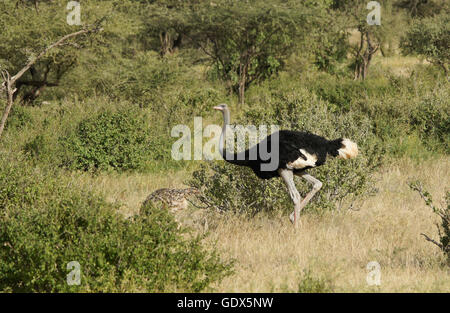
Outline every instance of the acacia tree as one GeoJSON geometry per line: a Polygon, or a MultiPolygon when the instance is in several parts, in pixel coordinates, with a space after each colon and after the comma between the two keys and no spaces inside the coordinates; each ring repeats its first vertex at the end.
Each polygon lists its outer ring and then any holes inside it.
{"type": "Polygon", "coordinates": [[[54,2],[36,1],[33,6],[28,3],[10,1],[0,2],[0,28],[4,30],[0,35],[0,68],[1,72],[0,87],[0,95],[3,91],[6,95],[6,105],[0,123],[0,137],[3,131],[10,111],[21,89],[26,88],[22,100],[34,100],[46,86],[56,86],[64,73],[75,64],[75,58],[82,45],[83,40],[73,40],[80,37],[87,39],[89,34],[97,32],[101,29],[100,25],[103,19],[96,19],[94,23],[84,25],[83,27],[75,26],[75,29],[66,23],[65,1],[54,2]],[[36,4],[43,2],[38,11],[36,4]],[[16,73],[12,77],[10,73],[16,73]]]}
{"type": "Polygon", "coordinates": [[[392,0],[380,0],[381,10],[381,25],[369,25],[367,21],[367,16],[370,11],[367,8],[368,1],[364,0],[356,0],[352,1],[340,0],[334,0],[332,7],[339,12],[345,17],[344,22],[341,26],[343,30],[350,32],[357,31],[359,39],[357,42],[351,45],[351,52],[353,56],[353,60],[354,80],[363,80],[367,77],[373,56],[381,49],[383,44],[388,41],[393,34],[390,30],[398,23],[398,21],[393,10],[393,5],[392,0]]]}
{"type": "Polygon", "coordinates": [[[213,65],[218,74],[239,97],[239,103],[244,104],[246,88],[253,83],[267,78],[276,73],[283,65],[285,60],[292,52],[302,37],[314,23],[314,16],[319,16],[326,6],[320,1],[274,1],[268,2],[260,0],[240,1],[225,0],[217,3],[207,2],[191,6],[184,14],[184,19],[177,21],[174,26],[177,32],[181,33],[212,60],[213,65]]]}
{"type": "MultiPolygon", "coordinates": [[[[46,46],[50,45],[51,41],[56,41],[57,38],[75,30],[66,23],[65,10],[60,5],[64,2],[32,1],[5,1],[0,4],[0,28],[3,30],[0,35],[0,66],[11,73],[17,72],[40,52],[46,46]],[[61,9],[58,15],[55,9],[61,9]]],[[[37,98],[44,88],[57,86],[62,76],[74,65],[77,47],[71,49],[59,50],[54,50],[37,60],[15,83],[17,90],[14,94],[14,101],[20,93],[23,102],[30,102],[37,98]]]]}
{"type": "Polygon", "coordinates": [[[181,1],[177,0],[142,0],[140,4],[142,11],[141,16],[143,27],[140,40],[146,48],[148,48],[159,50],[160,55],[163,57],[176,51],[181,46],[183,35],[174,28],[174,24],[181,25],[184,18],[183,12],[202,0],[181,1]]]}
{"type": "Polygon", "coordinates": [[[424,56],[429,62],[438,66],[442,69],[447,77],[449,73],[450,55],[450,14],[446,13],[433,17],[425,18],[421,20],[415,21],[407,31],[401,42],[401,47],[404,54],[418,54],[424,56]]]}
{"type": "Polygon", "coordinates": [[[50,50],[54,48],[62,45],[68,40],[77,36],[93,32],[97,32],[100,28],[96,27],[91,29],[87,28],[81,30],[67,35],[63,37],[54,43],[45,48],[40,54],[33,58],[21,69],[13,76],[11,77],[7,70],[2,70],[1,74],[3,82],[0,87],[0,90],[5,91],[7,99],[7,105],[5,109],[4,113],[0,122],[0,137],[2,133],[8,116],[14,101],[14,95],[18,90],[16,86],[19,79],[29,70],[33,67],[35,63],[45,56],[50,50]]]}

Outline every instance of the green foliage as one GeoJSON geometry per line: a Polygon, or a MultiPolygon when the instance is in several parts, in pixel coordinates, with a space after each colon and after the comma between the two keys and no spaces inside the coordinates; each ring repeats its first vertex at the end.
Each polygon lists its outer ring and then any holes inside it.
{"type": "Polygon", "coordinates": [[[176,82],[180,83],[183,79],[183,75],[186,71],[186,67],[181,64],[181,59],[175,57],[162,59],[153,51],[141,52],[134,52],[131,56],[127,55],[122,51],[114,51],[112,52],[102,51],[88,56],[83,60],[85,67],[93,68],[95,71],[85,78],[85,68],[79,68],[75,70],[74,77],[67,82],[67,89],[72,90],[75,94],[81,89],[86,96],[92,96],[93,92],[107,95],[112,101],[126,100],[143,107],[150,107],[158,100],[163,99],[168,95],[163,92],[176,82]]]}
{"type": "Polygon", "coordinates": [[[193,87],[189,88],[183,88],[169,97],[166,98],[163,103],[154,106],[154,110],[166,117],[161,121],[164,122],[164,130],[169,133],[174,125],[184,123],[189,125],[192,124],[194,117],[205,116],[209,115],[212,107],[223,101],[223,96],[217,89],[204,87],[202,88],[193,87]]]}
{"type": "Polygon", "coordinates": [[[111,169],[118,170],[142,169],[150,157],[151,153],[155,147],[152,147],[153,143],[150,136],[150,129],[144,116],[140,115],[138,111],[130,109],[125,109],[116,112],[106,111],[95,116],[86,118],[79,123],[75,131],[61,138],[61,143],[69,153],[66,160],[63,160],[63,165],[73,169],[78,169],[86,171],[91,170],[107,170],[111,169]]]}
{"type": "Polygon", "coordinates": [[[318,96],[323,99],[333,104],[340,110],[349,111],[352,104],[355,101],[362,98],[367,91],[366,90],[364,82],[350,80],[348,79],[343,79],[339,80],[339,81],[332,77],[324,77],[313,82],[311,87],[318,96]]]}
{"type": "MultiPolygon", "coordinates": [[[[0,35],[0,68],[8,70],[13,76],[31,60],[39,55],[46,48],[66,35],[81,30],[81,26],[70,26],[66,20],[67,14],[66,7],[68,2],[63,0],[47,1],[34,1],[36,5],[30,5],[29,1],[15,1],[9,0],[0,2],[0,27],[2,31],[0,35]]],[[[17,90],[16,95],[25,102],[33,101],[45,88],[58,86],[62,78],[77,65],[81,52],[89,43],[94,41],[93,36],[89,35],[81,35],[68,40],[63,44],[53,48],[40,58],[16,83],[17,90]]],[[[84,25],[89,25],[100,19],[105,12],[100,13],[98,9],[92,5],[93,1],[85,1],[82,8],[90,13],[83,15],[84,25]]],[[[107,9],[108,5],[102,8],[107,9]]]]}
{"type": "Polygon", "coordinates": [[[333,288],[330,281],[324,278],[317,278],[313,276],[309,270],[305,270],[301,276],[300,281],[298,285],[298,293],[321,293],[332,292],[333,288]]]}
{"type": "Polygon", "coordinates": [[[8,122],[7,120],[6,129],[11,128],[19,130],[23,128],[32,121],[32,115],[21,106],[13,106],[10,113],[8,117],[8,122]]]}
{"type": "Polygon", "coordinates": [[[424,144],[433,149],[445,151],[446,153],[450,153],[450,104],[448,90],[443,89],[439,92],[424,98],[419,102],[418,106],[411,110],[411,117],[410,122],[413,127],[418,130],[424,144]]]}
{"type": "Polygon", "coordinates": [[[441,221],[441,225],[437,225],[438,229],[439,238],[439,242],[436,241],[430,238],[426,235],[422,234],[427,240],[433,243],[439,247],[447,257],[448,264],[450,265],[450,191],[447,191],[446,198],[446,206],[440,207],[436,207],[433,203],[432,197],[429,192],[423,189],[423,187],[420,181],[414,181],[409,183],[410,189],[417,191],[425,202],[425,203],[436,215],[440,217],[441,221]]]}
{"type": "MultiPolygon", "coordinates": [[[[337,114],[328,110],[329,104],[320,100],[305,89],[274,91],[269,95],[261,94],[260,104],[246,111],[238,124],[243,125],[279,125],[281,129],[307,130],[330,139],[342,137],[350,138],[358,143],[361,153],[357,158],[351,160],[329,159],[325,166],[310,170],[311,174],[323,182],[324,186],[311,203],[308,209],[314,208],[318,211],[340,207],[353,197],[371,192],[372,173],[380,164],[384,149],[378,144],[372,131],[371,123],[367,118],[353,113],[337,114]]],[[[287,195],[286,188],[280,179],[262,180],[256,177],[249,169],[235,166],[222,161],[208,163],[195,172],[189,184],[205,191],[206,204],[225,210],[244,212],[251,214],[261,211],[270,211],[280,209],[292,209],[291,201],[287,195]]],[[[305,182],[300,180],[300,192],[304,193],[312,187],[305,182]]]]}
{"type": "Polygon", "coordinates": [[[447,9],[448,11],[448,4],[446,0],[399,0],[395,2],[395,6],[402,8],[407,10],[408,14],[414,17],[418,17],[420,18],[433,16],[440,13],[445,11],[447,9]]]}
{"type": "Polygon", "coordinates": [[[311,270],[305,268],[298,276],[298,284],[293,289],[285,284],[280,286],[281,292],[288,293],[329,293],[334,291],[334,287],[331,279],[324,276],[319,277],[312,274],[311,270]]]}
{"type": "Polygon", "coordinates": [[[51,144],[48,137],[42,134],[39,134],[30,141],[25,144],[23,148],[24,152],[29,155],[33,158],[42,160],[52,153],[50,146],[51,144]]]}
{"type": "Polygon", "coordinates": [[[424,56],[429,61],[441,67],[447,76],[448,74],[450,59],[450,13],[444,13],[437,16],[429,18],[425,18],[421,20],[415,21],[407,31],[401,42],[402,51],[406,54],[418,54],[424,56]]]}
{"type": "Polygon", "coordinates": [[[243,102],[244,89],[254,82],[262,81],[276,73],[282,68],[284,61],[292,52],[299,38],[304,35],[311,22],[311,12],[317,13],[324,8],[316,2],[308,1],[304,3],[280,1],[273,1],[269,3],[265,1],[255,0],[244,2],[231,1],[227,0],[216,3],[202,2],[188,9],[182,8],[184,18],[175,22],[173,26],[177,31],[185,34],[210,58],[219,77],[228,83],[235,92],[239,91],[239,99],[243,102]]]}
{"type": "Polygon", "coordinates": [[[320,36],[321,41],[319,46],[315,52],[315,65],[320,69],[332,73],[336,72],[339,63],[343,61],[346,57],[347,52],[349,48],[347,40],[347,36],[344,32],[337,31],[326,34],[328,36],[320,36]]]}
{"type": "Polygon", "coordinates": [[[55,173],[32,167],[23,159],[16,161],[2,155],[0,161],[0,292],[120,292],[127,291],[164,292],[173,291],[198,292],[206,289],[212,283],[229,274],[231,269],[231,263],[221,261],[214,251],[204,249],[201,244],[201,238],[189,236],[178,228],[176,221],[167,211],[156,207],[146,208],[145,213],[126,220],[119,214],[116,207],[105,202],[102,197],[82,190],[55,173]],[[68,286],[66,279],[69,272],[66,265],[72,261],[77,261],[81,266],[81,285],[68,286]]]}

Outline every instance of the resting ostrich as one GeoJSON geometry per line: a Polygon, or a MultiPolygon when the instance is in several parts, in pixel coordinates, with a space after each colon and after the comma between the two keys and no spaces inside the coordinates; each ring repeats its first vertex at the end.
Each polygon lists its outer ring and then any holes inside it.
{"type": "Polygon", "coordinates": [[[328,140],[322,137],[308,132],[304,132],[285,130],[281,130],[270,135],[254,146],[242,152],[236,154],[225,151],[225,143],[226,133],[230,120],[230,115],[229,110],[226,104],[221,104],[213,108],[217,110],[222,111],[224,122],[219,144],[219,150],[222,156],[227,162],[240,166],[245,166],[250,167],[257,176],[262,179],[270,179],[276,177],[281,177],[287,186],[290,196],[294,204],[294,209],[289,218],[297,228],[297,222],[300,212],[312,198],[322,188],[322,182],[310,175],[306,173],[307,169],[323,165],[328,155],[345,159],[353,158],[357,156],[358,152],[357,144],[346,138],[341,138],[333,140],[328,140]],[[263,142],[263,148],[270,154],[273,152],[267,150],[272,146],[272,142],[278,141],[278,149],[272,153],[278,153],[277,164],[269,170],[262,170],[262,165],[270,163],[270,160],[263,160],[260,156],[260,149],[263,142]],[[313,185],[312,190],[302,199],[294,183],[294,175],[301,177],[313,185]]]}

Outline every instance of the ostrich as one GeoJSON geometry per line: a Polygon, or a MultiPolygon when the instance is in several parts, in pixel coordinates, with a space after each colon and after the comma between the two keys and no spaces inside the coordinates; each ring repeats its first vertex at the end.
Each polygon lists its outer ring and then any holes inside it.
{"type": "Polygon", "coordinates": [[[224,159],[228,162],[240,166],[245,166],[250,167],[257,176],[262,179],[270,179],[276,177],[281,177],[286,185],[290,196],[294,204],[294,209],[290,216],[291,221],[297,228],[297,221],[301,211],[313,197],[322,188],[322,182],[310,175],[306,173],[307,169],[323,165],[328,155],[345,159],[355,158],[358,154],[358,149],[357,144],[350,140],[345,138],[330,140],[308,132],[303,132],[287,130],[281,130],[270,135],[254,146],[242,152],[236,154],[228,152],[224,149],[226,135],[226,131],[230,122],[230,113],[226,104],[221,104],[213,108],[222,112],[224,121],[219,144],[219,151],[224,159]],[[261,148],[262,144],[265,149],[272,146],[272,141],[278,144],[276,147],[278,151],[267,151],[270,153],[278,153],[276,158],[277,162],[276,167],[269,170],[262,170],[262,165],[270,163],[270,160],[265,160],[260,157],[261,148]],[[313,186],[312,190],[302,199],[294,183],[294,175],[304,178],[307,181],[313,186]]]}

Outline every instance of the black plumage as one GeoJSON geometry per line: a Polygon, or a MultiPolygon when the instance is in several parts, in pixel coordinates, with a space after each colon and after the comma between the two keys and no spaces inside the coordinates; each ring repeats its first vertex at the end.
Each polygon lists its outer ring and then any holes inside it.
{"type": "MultiPolygon", "coordinates": [[[[279,177],[279,169],[285,169],[289,167],[288,164],[294,162],[302,157],[306,162],[307,158],[300,150],[302,149],[312,155],[318,156],[314,166],[306,166],[299,169],[293,169],[294,172],[303,171],[310,168],[320,166],[324,164],[328,155],[335,157],[339,154],[338,150],[343,148],[342,142],[342,138],[334,140],[328,140],[325,138],[308,132],[304,132],[287,130],[281,130],[268,136],[256,145],[242,152],[235,154],[227,154],[223,150],[223,156],[226,161],[239,166],[245,166],[250,167],[259,178],[267,179],[279,177]],[[272,157],[279,161],[274,171],[261,171],[261,165],[270,163],[273,159],[263,160],[260,156],[262,150],[267,152],[272,157]],[[272,140],[276,140],[278,136],[278,155],[274,155],[277,151],[271,151],[272,145],[272,140]],[[251,158],[252,155],[257,155],[256,159],[251,158]],[[253,150],[257,150],[255,154],[253,150]]],[[[276,143],[274,146],[277,147],[276,143]]]]}

